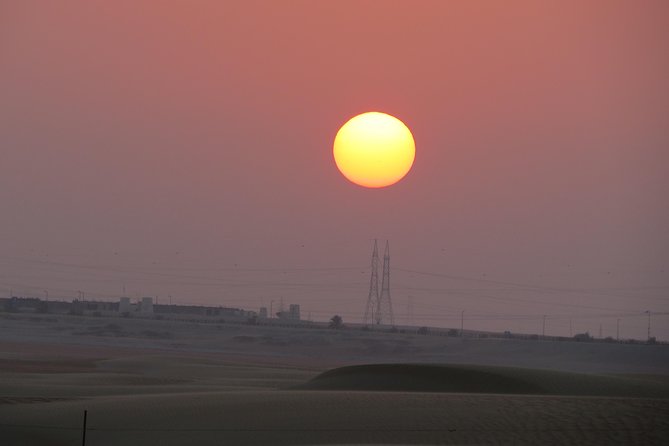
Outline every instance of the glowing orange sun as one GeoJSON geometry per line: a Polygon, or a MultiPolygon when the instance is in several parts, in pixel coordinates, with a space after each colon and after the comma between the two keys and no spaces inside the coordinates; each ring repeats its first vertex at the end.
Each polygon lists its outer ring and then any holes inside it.
{"type": "Polygon", "coordinates": [[[348,180],[363,187],[378,188],[394,184],[404,177],[411,169],[415,156],[415,142],[409,129],[402,121],[388,114],[377,112],[368,112],[353,117],[342,126],[335,137],[333,152],[337,167],[348,180]]]}

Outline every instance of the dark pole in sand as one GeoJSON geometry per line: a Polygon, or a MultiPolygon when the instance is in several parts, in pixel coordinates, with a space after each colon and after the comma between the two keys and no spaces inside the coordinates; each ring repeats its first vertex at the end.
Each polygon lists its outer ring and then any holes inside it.
{"type": "Polygon", "coordinates": [[[82,446],[85,446],[86,440],[86,428],[87,414],[87,410],[84,410],[83,427],[82,446]]]}

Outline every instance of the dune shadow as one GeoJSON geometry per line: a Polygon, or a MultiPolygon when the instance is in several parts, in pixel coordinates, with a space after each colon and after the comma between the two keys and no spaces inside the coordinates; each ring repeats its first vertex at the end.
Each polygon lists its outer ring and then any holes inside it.
{"type": "Polygon", "coordinates": [[[608,396],[669,398],[669,384],[637,377],[585,374],[546,370],[505,367],[456,364],[448,365],[416,364],[369,364],[342,367],[326,371],[307,382],[292,388],[302,390],[390,391],[510,394],[545,395],[608,396]]]}

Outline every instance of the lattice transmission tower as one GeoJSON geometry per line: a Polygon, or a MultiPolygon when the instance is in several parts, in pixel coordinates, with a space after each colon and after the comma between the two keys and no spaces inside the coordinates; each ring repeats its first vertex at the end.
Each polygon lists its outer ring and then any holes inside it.
{"type": "Polygon", "coordinates": [[[376,315],[376,321],[377,325],[386,324],[394,325],[394,317],[390,292],[390,262],[389,243],[387,240],[386,243],[383,260],[383,271],[381,291],[377,304],[376,315]]]}
{"type": "Polygon", "coordinates": [[[363,321],[364,324],[373,324],[375,320],[376,307],[377,307],[379,298],[378,285],[378,267],[379,261],[377,244],[377,240],[374,240],[374,244],[371,263],[371,272],[369,292],[366,306],[363,321]]]}

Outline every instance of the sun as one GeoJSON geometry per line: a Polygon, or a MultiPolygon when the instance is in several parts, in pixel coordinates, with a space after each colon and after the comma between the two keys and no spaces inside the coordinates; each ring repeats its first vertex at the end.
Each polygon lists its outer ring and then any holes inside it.
{"type": "Polygon", "coordinates": [[[389,186],[401,180],[411,169],[415,156],[415,144],[411,131],[402,121],[390,115],[379,112],[368,112],[353,117],[342,126],[335,137],[333,151],[334,156],[337,167],[346,178],[357,185],[370,188],[379,188],[389,186]]]}

